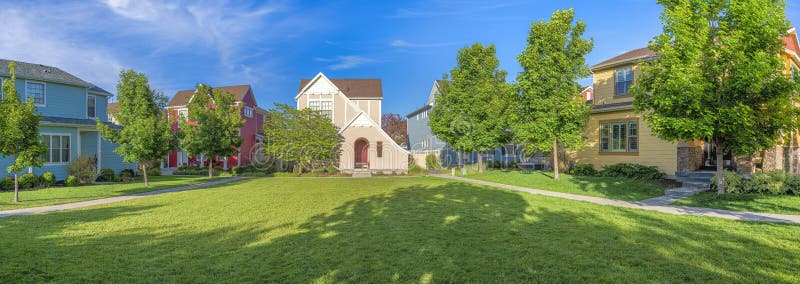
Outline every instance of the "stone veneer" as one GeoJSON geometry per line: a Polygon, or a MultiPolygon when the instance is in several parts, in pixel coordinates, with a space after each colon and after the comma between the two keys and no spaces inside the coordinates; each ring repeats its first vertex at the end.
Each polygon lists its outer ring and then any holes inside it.
{"type": "Polygon", "coordinates": [[[703,148],[700,146],[678,146],[677,149],[677,172],[687,172],[694,171],[698,169],[702,166],[703,162],[703,148]]]}

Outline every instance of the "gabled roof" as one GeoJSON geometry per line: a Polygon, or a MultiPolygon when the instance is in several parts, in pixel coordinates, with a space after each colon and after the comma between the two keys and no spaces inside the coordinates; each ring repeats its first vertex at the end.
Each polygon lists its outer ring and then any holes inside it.
{"type": "MultiPolygon", "coordinates": [[[[357,99],[362,98],[382,98],[382,84],[381,79],[328,79],[343,93],[349,98],[357,99]]],[[[302,91],[309,83],[313,79],[301,79],[298,92],[302,91]]]]}
{"type": "Polygon", "coordinates": [[[113,94],[112,94],[104,89],[103,89],[98,86],[92,84],[92,87],[88,89],[89,93],[108,96],[113,96],[113,94]]]}
{"type": "Polygon", "coordinates": [[[791,28],[786,36],[782,36],[781,39],[784,43],[785,48],[794,52],[797,54],[800,54],[800,44],[798,41],[797,33],[795,28],[791,28]]]}
{"type": "Polygon", "coordinates": [[[589,68],[593,71],[599,69],[629,63],[634,63],[640,61],[652,59],[657,57],[657,54],[648,48],[644,47],[626,52],[601,62],[589,68]]]}
{"type": "MultiPolygon", "coordinates": [[[[214,89],[218,89],[226,91],[232,94],[237,102],[241,102],[249,91],[251,90],[251,85],[237,85],[235,86],[211,87],[214,89]]],[[[190,90],[186,90],[178,91],[174,97],[170,101],[167,106],[168,107],[184,106],[188,104],[189,101],[194,94],[195,90],[194,89],[190,90]]]]}
{"type": "MultiPolygon", "coordinates": [[[[36,80],[53,82],[88,88],[94,87],[95,86],[79,78],[56,67],[49,66],[38,64],[14,61],[16,66],[15,71],[15,75],[20,78],[36,80]]],[[[10,76],[9,63],[13,60],[0,59],[0,76],[10,76]]]]}

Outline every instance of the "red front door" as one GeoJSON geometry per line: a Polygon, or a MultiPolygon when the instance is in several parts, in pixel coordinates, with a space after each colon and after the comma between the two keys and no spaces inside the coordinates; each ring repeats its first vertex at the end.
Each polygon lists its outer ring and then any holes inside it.
{"type": "Polygon", "coordinates": [[[360,139],[355,142],[354,148],[355,156],[355,168],[369,168],[369,164],[368,149],[369,145],[367,141],[362,139],[360,139]]]}

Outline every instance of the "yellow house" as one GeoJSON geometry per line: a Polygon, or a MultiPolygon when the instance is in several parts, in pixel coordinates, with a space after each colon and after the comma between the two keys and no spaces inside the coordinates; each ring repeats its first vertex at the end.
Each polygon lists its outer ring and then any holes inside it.
{"type": "MultiPolygon", "coordinates": [[[[645,47],[621,54],[590,67],[593,73],[594,105],[584,135],[587,139],[587,146],[576,152],[576,163],[592,164],[598,169],[605,165],[619,163],[632,163],[655,166],[670,176],[705,169],[713,169],[715,152],[713,145],[701,141],[677,142],[673,143],[658,138],[652,131],[650,126],[643,120],[642,115],[635,112],[632,105],[633,100],[628,91],[640,74],[638,63],[657,59],[658,55],[645,47]]],[[[741,173],[748,174],[756,170],[784,169],[797,175],[799,158],[797,148],[800,137],[794,132],[785,144],[756,154],[751,157],[737,157],[725,156],[725,166],[734,168],[741,173]]],[[[797,72],[800,68],[800,46],[794,27],[788,35],[782,38],[785,43],[785,49],[781,56],[786,59],[786,73],[797,72]]]]}

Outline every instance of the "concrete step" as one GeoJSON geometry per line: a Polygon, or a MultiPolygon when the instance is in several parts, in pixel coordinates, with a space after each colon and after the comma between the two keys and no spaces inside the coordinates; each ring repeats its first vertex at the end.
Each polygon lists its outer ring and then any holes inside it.
{"type": "Polygon", "coordinates": [[[703,183],[705,182],[710,183],[710,181],[712,177],[677,177],[676,180],[682,182],[690,182],[703,183]]]}
{"type": "Polygon", "coordinates": [[[355,170],[354,172],[353,170],[352,177],[355,178],[362,178],[371,177],[371,171],[367,170],[355,170]]]}
{"type": "Polygon", "coordinates": [[[692,188],[709,188],[711,184],[710,181],[706,181],[704,182],[683,182],[683,187],[692,188]]]}

